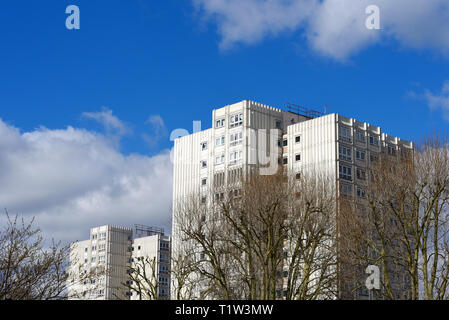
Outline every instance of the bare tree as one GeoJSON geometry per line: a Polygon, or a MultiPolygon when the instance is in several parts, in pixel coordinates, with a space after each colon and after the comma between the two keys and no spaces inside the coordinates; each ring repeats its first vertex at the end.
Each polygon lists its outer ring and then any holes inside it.
{"type": "Polygon", "coordinates": [[[118,299],[128,299],[126,292],[135,293],[139,300],[159,300],[159,283],[156,257],[143,256],[134,258],[131,266],[127,272],[129,279],[124,282],[121,287],[115,289],[121,294],[114,296],[118,299]]]}
{"type": "MultiPolygon", "coordinates": [[[[346,266],[352,265],[353,278],[357,278],[356,269],[361,273],[367,265],[374,264],[380,266],[382,278],[382,289],[374,292],[379,299],[447,299],[448,271],[449,258],[447,249],[448,245],[449,163],[449,150],[447,140],[436,136],[425,140],[424,144],[413,153],[390,154],[386,152],[380,155],[370,169],[370,179],[365,200],[360,205],[344,198],[340,203],[340,217],[342,222],[341,235],[341,247],[345,249],[346,266]]],[[[364,283],[358,283],[353,286],[354,291],[361,287],[364,283]]]]}
{"type": "Polygon", "coordinates": [[[337,258],[336,201],[335,184],[332,178],[322,173],[315,173],[307,175],[303,175],[299,181],[293,183],[290,187],[296,194],[289,196],[290,202],[287,244],[288,259],[287,264],[288,275],[286,294],[286,299],[308,300],[313,299],[335,299],[337,295],[337,258]]]}
{"type": "Polygon", "coordinates": [[[314,299],[330,297],[330,288],[335,292],[336,267],[335,252],[335,196],[328,183],[320,178],[312,180],[305,177],[303,180],[292,179],[280,172],[274,175],[264,176],[253,174],[237,184],[217,187],[207,194],[192,195],[177,204],[175,214],[178,230],[183,246],[190,247],[192,256],[197,257],[194,272],[198,278],[200,297],[228,299],[271,299],[282,298],[285,290],[285,299],[314,299]]]}
{"type": "Polygon", "coordinates": [[[69,265],[70,245],[63,246],[59,243],[52,242],[48,247],[44,247],[44,241],[40,229],[34,226],[34,218],[27,222],[18,216],[10,217],[7,211],[5,211],[6,226],[0,232],[0,300],[8,299],[19,300],[58,300],[67,298],[67,285],[76,281],[80,282],[87,281],[90,275],[84,274],[76,280],[68,270],[69,265]]]}
{"type": "Polygon", "coordinates": [[[195,258],[195,251],[184,247],[185,248],[178,248],[179,251],[176,252],[172,251],[171,264],[171,275],[172,297],[177,300],[189,300],[193,299],[196,286],[196,283],[192,276],[196,269],[197,269],[198,263],[195,258]]]}

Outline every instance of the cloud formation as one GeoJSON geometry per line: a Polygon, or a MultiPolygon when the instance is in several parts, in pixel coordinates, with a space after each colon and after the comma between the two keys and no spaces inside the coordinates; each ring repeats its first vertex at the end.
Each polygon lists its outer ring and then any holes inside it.
{"type": "Polygon", "coordinates": [[[152,131],[151,135],[147,134],[146,133],[142,134],[142,139],[151,147],[155,147],[160,140],[167,137],[168,133],[168,131],[163,120],[160,115],[152,115],[147,119],[148,120],[144,123],[151,126],[152,131]]]}
{"type": "MultiPolygon", "coordinates": [[[[123,155],[115,144],[108,136],[91,131],[70,127],[60,130],[50,130],[42,127],[33,131],[23,133],[17,128],[6,123],[0,119],[0,208],[7,208],[11,215],[19,213],[29,217],[34,216],[47,237],[53,237],[57,240],[67,241],[82,240],[87,236],[90,228],[98,225],[111,224],[129,226],[136,224],[152,225],[169,228],[170,224],[170,210],[172,195],[172,166],[168,149],[153,157],[137,154],[123,155]]],[[[104,111],[98,118],[117,128],[121,128],[120,122],[115,121],[112,112],[104,111]]]]}
{"type": "Polygon", "coordinates": [[[112,110],[111,110],[103,106],[102,111],[98,112],[83,112],[82,117],[95,120],[101,124],[105,127],[107,133],[110,134],[114,133],[120,136],[124,135],[130,132],[132,130],[128,126],[113,114],[112,110]]]}
{"type": "Polygon", "coordinates": [[[429,90],[425,90],[424,97],[427,102],[428,105],[431,110],[437,110],[441,109],[443,113],[444,119],[449,122],[449,81],[445,81],[441,90],[440,93],[435,94],[433,93],[429,90]]]}
{"type": "Polygon", "coordinates": [[[449,56],[449,5],[446,0],[288,0],[192,0],[196,9],[202,13],[204,18],[216,24],[221,37],[220,48],[225,49],[239,43],[248,44],[254,44],[269,36],[275,36],[283,32],[297,30],[306,39],[309,46],[317,53],[338,60],[343,61],[372,45],[392,40],[397,42],[400,46],[416,49],[433,49],[442,54],[449,56]],[[381,30],[368,30],[365,26],[365,22],[368,17],[365,11],[369,5],[377,5],[380,9],[381,30]]]}
{"type": "Polygon", "coordinates": [[[309,18],[311,14],[316,8],[317,4],[317,0],[285,1],[261,0],[193,0],[194,5],[205,14],[207,19],[213,19],[218,25],[218,31],[222,38],[220,45],[223,48],[228,48],[236,43],[252,44],[261,41],[265,36],[274,35],[284,31],[297,29],[309,18]]]}

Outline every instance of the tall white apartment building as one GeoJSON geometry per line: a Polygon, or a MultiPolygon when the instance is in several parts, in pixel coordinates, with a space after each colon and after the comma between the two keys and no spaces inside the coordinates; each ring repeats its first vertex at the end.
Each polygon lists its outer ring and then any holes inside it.
{"type": "MultiPolygon", "coordinates": [[[[141,299],[137,295],[124,284],[132,284],[128,273],[135,265],[134,261],[147,257],[151,259],[155,258],[156,279],[159,285],[159,299],[168,299],[170,287],[170,237],[164,235],[164,230],[141,226],[136,226],[136,234],[131,228],[106,225],[90,229],[90,239],[71,243],[70,262],[70,272],[74,275],[69,279],[79,279],[84,274],[90,275],[88,279],[68,283],[68,299],[79,300],[106,300],[127,299],[136,300],[141,299]]],[[[147,270],[147,274],[151,274],[151,270],[147,270]]],[[[147,263],[146,268],[151,268],[147,263]]]]}
{"type": "MultiPolygon", "coordinates": [[[[300,173],[309,170],[321,170],[334,178],[339,192],[361,198],[365,196],[367,169],[371,160],[384,148],[390,155],[396,155],[406,149],[413,149],[412,143],[383,133],[380,127],[336,114],[323,114],[291,105],[289,111],[279,109],[248,100],[244,100],[212,111],[212,128],[198,132],[176,139],[174,145],[174,161],[173,206],[175,210],[177,202],[192,193],[200,193],[210,188],[232,183],[247,173],[251,166],[267,163],[261,154],[275,147],[275,160],[271,159],[277,167],[278,162],[293,173],[300,173]],[[266,148],[266,141],[270,139],[270,135],[277,135],[276,145],[266,148]],[[260,130],[266,130],[267,139],[256,139],[260,130]],[[264,152],[259,152],[263,146],[264,152]]],[[[173,253],[177,252],[182,244],[178,230],[176,216],[173,214],[173,253]]]]}

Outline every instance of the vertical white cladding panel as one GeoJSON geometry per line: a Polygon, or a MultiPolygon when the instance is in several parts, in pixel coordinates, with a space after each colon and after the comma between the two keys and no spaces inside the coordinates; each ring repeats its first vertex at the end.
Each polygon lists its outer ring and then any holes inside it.
{"type": "MultiPolygon", "coordinates": [[[[200,190],[201,177],[204,177],[209,179],[213,166],[214,139],[212,139],[213,129],[209,129],[192,134],[175,140],[174,155],[174,161],[173,194],[174,197],[181,197],[200,190]],[[207,142],[207,148],[203,151],[201,148],[201,142],[207,142]],[[207,166],[204,170],[201,166],[201,160],[207,161],[207,166]]],[[[209,186],[210,181],[207,182],[209,186]]]]}
{"type": "Polygon", "coordinates": [[[288,161],[288,168],[297,172],[317,171],[325,172],[333,176],[337,175],[336,174],[336,114],[332,114],[313,119],[288,126],[287,131],[287,137],[288,143],[287,147],[288,161]],[[296,144],[295,140],[296,136],[300,136],[300,142],[296,144]],[[300,161],[296,161],[296,154],[300,154],[300,161]]]}
{"type": "Polygon", "coordinates": [[[258,163],[261,159],[259,159],[258,151],[262,146],[267,152],[267,156],[270,149],[271,130],[276,128],[276,122],[280,121],[281,125],[278,131],[278,139],[282,139],[282,130],[284,121],[283,118],[283,111],[279,109],[251,101],[248,101],[248,120],[249,124],[248,129],[246,132],[248,139],[248,145],[247,150],[248,154],[247,163],[254,164],[258,163]],[[259,141],[259,130],[265,130],[266,136],[266,141],[259,141]]]}

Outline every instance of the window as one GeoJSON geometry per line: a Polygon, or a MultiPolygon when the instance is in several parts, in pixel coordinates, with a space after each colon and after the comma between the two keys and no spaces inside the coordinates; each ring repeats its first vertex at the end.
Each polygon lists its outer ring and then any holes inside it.
{"type": "Polygon", "coordinates": [[[388,145],[388,154],[394,156],[396,155],[396,148],[394,146],[388,145]]]}
{"type": "Polygon", "coordinates": [[[230,145],[233,146],[237,145],[242,144],[242,132],[238,132],[236,133],[230,134],[230,145]]]}
{"type": "Polygon", "coordinates": [[[357,187],[357,196],[360,198],[365,198],[365,193],[364,189],[360,188],[361,187],[357,187]]]}
{"type": "Polygon", "coordinates": [[[100,244],[99,247],[99,252],[101,252],[105,251],[106,245],[104,244],[100,244]]]}
{"type": "Polygon", "coordinates": [[[351,142],[352,140],[351,129],[347,127],[339,127],[339,138],[344,141],[351,142]]]}
{"type": "Polygon", "coordinates": [[[356,141],[363,143],[365,143],[365,136],[364,132],[358,131],[355,132],[356,138],[355,136],[356,141]]]}
{"type": "Polygon", "coordinates": [[[239,126],[243,124],[243,114],[241,113],[233,115],[230,116],[230,126],[231,128],[239,126]]]}
{"type": "Polygon", "coordinates": [[[225,119],[223,118],[224,119],[220,119],[216,120],[216,128],[219,128],[224,127],[225,123],[225,119]]]}
{"type": "Polygon", "coordinates": [[[217,156],[215,160],[215,162],[217,165],[222,164],[224,163],[225,159],[225,155],[223,154],[218,156],[217,156]]]}
{"type": "Polygon", "coordinates": [[[341,192],[344,196],[352,196],[352,185],[344,183],[342,183],[340,188],[341,192]]]}
{"type": "Polygon", "coordinates": [[[169,269],[168,266],[164,265],[161,265],[159,271],[161,271],[159,272],[163,274],[167,274],[169,273],[169,269]]]}
{"type": "Polygon", "coordinates": [[[356,150],[356,159],[362,161],[366,160],[365,159],[365,155],[366,157],[365,151],[356,150]]]}
{"type": "Polygon", "coordinates": [[[368,290],[363,288],[359,290],[359,295],[362,296],[368,296],[369,294],[368,290]]]}
{"type": "Polygon", "coordinates": [[[161,285],[167,286],[168,284],[168,278],[164,277],[159,277],[159,281],[161,285]]]}
{"type": "Polygon", "coordinates": [[[207,148],[207,142],[201,142],[201,150],[206,150],[207,148]]]}
{"type": "Polygon", "coordinates": [[[100,233],[100,238],[98,239],[102,240],[105,240],[106,238],[106,233],[104,232],[102,233],[100,233]]]}
{"type": "Polygon", "coordinates": [[[370,145],[378,146],[379,142],[378,138],[379,137],[371,136],[369,138],[370,145]]]}
{"type": "Polygon", "coordinates": [[[84,263],[87,263],[88,261],[88,259],[86,257],[84,260],[84,263]]]}
{"type": "Polygon", "coordinates": [[[98,290],[98,297],[103,297],[104,295],[104,290],[102,289],[100,290],[98,290]]]}
{"type": "Polygon", "coordinates": [[[92,257],[91,259],[91,263],[95,263],[96,259],[96,257],[92,257]]]}
{"type": "Polygon", "coordinates": [[[301,173],[298,172],[298,174],[297,172],[295,176],[296,178],[298,181],[301,177],[301,173]]]}
{"type": "Polygon", "coordinates": [[[295,161],[297,162],[301,160],[301,155],[300,154],[296,154],[295,157],[295,161]]]}
{"type": "Polygon", "coordinates": [[[300,137],[299,135],[295,137],[295,143],[300,143],[301,139],[301,135],[300,137]]]}
{"type": "MultiPolygon", "coordinates": [[[[216,174],[215,172],[213,179],[213,183],[214,187],[219,187],[224,186],[225,180],[225,173],[223,172],[217,172],[216,174]]],[[[224,154],[223,156],[223,162],[224,160],[224,154]]]]}
{"type": "Polygon", "coordinates": [[[228,177],[227,181],[229,184],[233,184],[238,183],[242,180],[242,168],[240,167],[238,168],[232,169],[228,171],[228,177]]]}
{"type": "Polygon", "coordinates": [[[207,168],[207,161],[206,160],[202,160],[201,163],[201,168],[207,168]]]}
{"type": "Polygon", "coordinates": [[[215,199],[216,201],[220,201],[224,199],[224,193],[215,193],[215,199]]]}
{"type": "Polygon", "coordinates": [[[276,120],[275,125],[276,128],[279,129],[281,128],[281,121],[280,120],[276,120]]]}
{"type": "Polygon", "coordinates": [[[92,246],[92,251],[96,251],[97,246],[96,248],[96,246],[92,246]]]}
{"type": "Polygon", "coordinates": [[[352,161],[352,154],[351,149],[346,147],[340,146],[339,149],[340,160],[352,161]]]}
{"type": "Polygon", "coordinates": [[[283,158],[283,165],[287,165],[288,163],[288,158],[283,158]]]}
{"type": "Polygon", "coordinates": [[[221,137],[216,138],[216,146],[219,146],[224,145],[225,141],[225,136],[221,136],[221,137]]]}
{"type": "Polygon", "coordinates": [[[168,256],[167,254],[163,254],[161,253],[160,257],[160,261],[163,262],[169,262],[168,256]]]}
{"type": "Polygon", "coordinates": [[[284,147],[288,145],[288,140],[286,139],[284,140],[283,141],[283,145],[284,147]]]}
{"type": "Polygon", "coordinates": [[[235,151],[230,153],[229,156],[229,163],[232,164],[236,164],[242,161],[242,152],[241,150],[239,151],[235,151]]]}
{"type": "Polygon", "coordinates": [[[93,234],[92,236],[92,240],[96,240],[97,238],[97,234],[93,234]]]}
{"type": "Polygon", "coordinates": [[[346,166],[342,165],[339,165],[339,177],[342,179],[352,181],[352,171],[351,167],[346,166]]]}
{"type": "Polygon", "coordinates": [[[204,204],[205,204],[207,199],[206,196],[202,196],[201,199],[201,203],[204,204]]]}
{"type": "Polygon", "coordinates": [[[168,295],[168,290],[166,289],[160,288],[159,291],[159,296],[162,297],[167,297],[168,295]]]}
{"type": "Polygon", "coordinates": [[[101,255],[103,256],[99,256],[98,258],[98,262],[100,263],[104,263],[105,261],[105,256],[101,255]]]}
{"type": "Polygon", "coordinates": [[[204,186],[207,184],[207,178],[203,178],[201,181],[201,185],[204,186]]]}
{"type": "Polygon", "coordinates": [[[85,247],[85,252],[88,252],[88,247],[85,247]]]}
{"type": "Polygon", "coordinates": [[[357,179],[362,180],[366,180],[366,174],[365,170],[364,170],[357,168],[356,172],[357,178],[357,179]]]}

